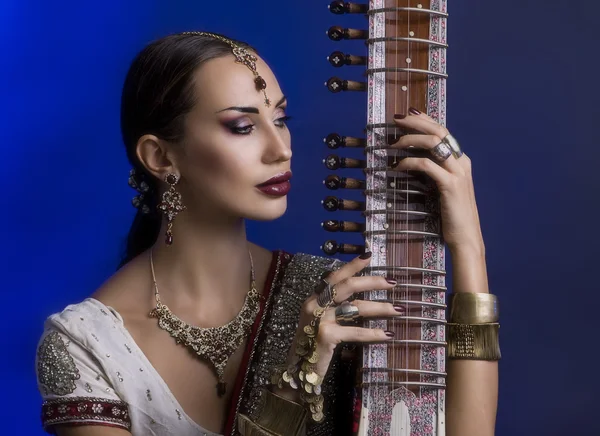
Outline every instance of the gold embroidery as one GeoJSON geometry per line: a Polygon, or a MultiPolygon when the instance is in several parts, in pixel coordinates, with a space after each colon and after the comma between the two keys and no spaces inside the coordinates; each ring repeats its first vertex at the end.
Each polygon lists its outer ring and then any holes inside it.
{"type": "Polygon", "coordinates": [[[38,361],[37,366],[39,383],[49,392],[56,395],[63,396],[70,394],[76,389],[75,381],[80,378],[79,372],[61,337],[58,332],[52,332],[45,337],[38,349],[38,361]]]}

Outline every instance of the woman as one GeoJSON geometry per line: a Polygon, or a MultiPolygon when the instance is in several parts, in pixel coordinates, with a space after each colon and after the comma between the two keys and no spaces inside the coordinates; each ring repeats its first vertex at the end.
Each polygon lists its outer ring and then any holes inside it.
{"type": "MultiPolygon", "coordinates": [[[[243,219],[272,220],[284,214],[289,187],[291,150],[285,111],[287,101],[269,67],[248,46],[214,34],[191,32],[168,36],[147,46],[133,61],[123,88],[121,114],[122,136],[133,168],[129,184],[140,192],[134,203],[138,207],[122,267],[87,300],[70,306],[47,320],[37,353],[38,382],[44,401],[42,418],[45,430],[63,436],[267,434],[341,434],[351,415],[351,407],[331,407],[344,367],[336,353],[339,343],[389,341],[393,332],[337,324],[332,306],[368,289],[393,289],[396,280],[377,276],[355,276],[370,263],[368,252],[345,264],[318,257],[268,251],[247,241],[243,219]],[[324,415],[307,412],[306,401],[294,389],[294,370],[307,363],[315,393],[323,381],[324,415]],[[300,357],[302,347],[305,355],[314,357],[309,364],[300,357]]],[[[455,155],[438,164],[428,159],[406,158],[395,169],[424,171],[435,179],[441,192],[444,238],[453,254],[454,292],[488,293],[484,252],[467,155],[455,155]]],[[[448,364],[447,435],[493,435],[497,392],[497,363],[493,360],[453,359],[448,364]]],[[[432,149],[448,131],[414,108],[409,114],[396,116],[398,125],[420,131],[424,134],[404,136],[394,147],[415,146],[432,149]]],[[[404,309],[387,303],[354,301],[362,316],[395,316],[404,309]]]]}

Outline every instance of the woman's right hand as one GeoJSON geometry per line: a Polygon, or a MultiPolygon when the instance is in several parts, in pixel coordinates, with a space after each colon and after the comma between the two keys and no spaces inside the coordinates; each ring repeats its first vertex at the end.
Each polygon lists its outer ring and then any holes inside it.
{"type": "MultiPolygon", "coordinates": [[[[393,339],[393,332],[356,326],[341,325],[336,322],[335,307],[330,307],[323,314],[318,325],[317,334],[315,338],[318,360],[315,365],[315,371],[320,377],[325,377],[331,362],[336,347],[342,343],[364,343],[385,342],[393,339]]],[[[339,305],[357,293],[373,290],[390,290],[398,283],[392,278],[387,278],[380,276],[355,276],[370,264],[371,254],[367,253],[356,258],[326,276],[324,280],[336,289],[335,305],[339,305]]],[[[362,318],[385,318],[403,315],[405,310],[403,307],[394,305],[390,303],[355,300],[350,303],[358,308],[359,314],[362,318]]],[[[315,318],[314,312],[319,306],[315,292],[304,302],[297,332],[288,357],[288,365],[297,361],[296,353],[297,339],[305,334],[303,329],[315,318]]]]}

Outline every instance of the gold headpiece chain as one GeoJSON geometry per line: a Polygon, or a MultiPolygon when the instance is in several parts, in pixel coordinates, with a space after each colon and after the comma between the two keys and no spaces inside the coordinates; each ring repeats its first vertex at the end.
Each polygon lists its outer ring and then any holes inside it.
{"type": "Polygon", "coordinates": [[[208,32],[197,32],[191,31],[189,32],[182,32],[181,34],[187,35],[206,36],[214,38],[227,44],[232,48],[232,52],[236,59],[236,63],[241,63],[248,67],[254,75],[254,82],[257,90],[262,92],[264,96],[264,102],[266,107],[270,107],[271,102],[267,96],[266,91],[267,83],[259,74],[256,67],[257,57],[252,54],[249,50],[239,45],[227,38],[208,32]]]}

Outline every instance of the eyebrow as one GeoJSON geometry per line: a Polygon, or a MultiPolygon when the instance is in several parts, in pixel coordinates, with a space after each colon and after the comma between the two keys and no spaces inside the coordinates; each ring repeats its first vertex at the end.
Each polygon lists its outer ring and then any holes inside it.
{"type": "MultiPolygon", "coordinates": [[[[233,106],[221,110],[216,112],[217,113],[218,113],[229,110],[233,110],[246,113],[252,113],[259,114],[259,109],[255,107],[233,106]]],[[[283,96],[277,103],[274,107],[279,107],[284,104],[287,100],[286,96],[283,96]]]]}

